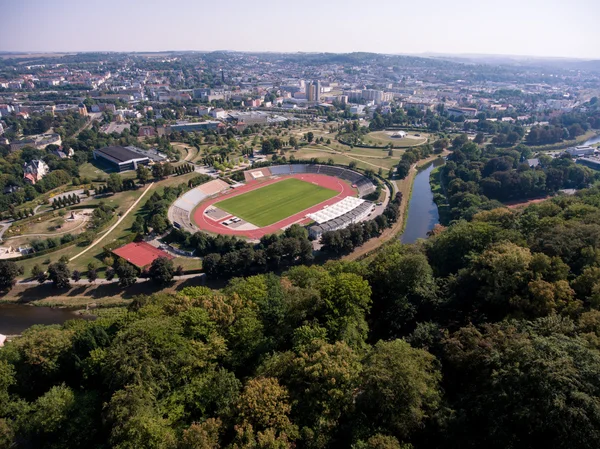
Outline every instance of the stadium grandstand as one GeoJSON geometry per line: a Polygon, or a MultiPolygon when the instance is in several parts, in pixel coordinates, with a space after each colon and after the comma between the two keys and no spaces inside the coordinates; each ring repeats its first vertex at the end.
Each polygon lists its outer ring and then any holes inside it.
{"type": "Polygon", "coordinates": [[[278,165],[268,167],[270,174],[264,173],[267,169],[263,168],[255,170],[250,170],[246,172],[246,178],[248,181],[271,175],[280,176],[295,174],[310,173],[321,174],[340,178],[349,182],[358,189],[360,198],[375,192],[376,188],[373,182],[365,176],[357,172],[347,169],[341,167],[315,164],[292,164],[290,165],[278,165]]]}
{"type": "Polygon", "coordinates": [[[314,221],[319,224],[329,221],[344,215],[356,208],[366,201],[355,197],[346,197],[338,202],[323,209],[317,212],[306,215],[314,221]]]}
{"type": "Polygon", "coordinates": [[[309,236],[316,240],[320,239],[323,233],[346,228],[352,223],[356,223],[368,217],[371,212],[373,206],[371,202],[360,200],[362,202],[352,209],[330,220],[309,227],[309,236]]]}
{"type": "Polygon", "coordinates": [[[198,186],[184,194],[174,202],[169,211],[169,217],[176,227],[185,229],[193,233],[196,229],[190,219],[190,215],[196,206],[201,203],[204,199],[228,189],[230,185],[225,182],[217,179],[198,186]]]}

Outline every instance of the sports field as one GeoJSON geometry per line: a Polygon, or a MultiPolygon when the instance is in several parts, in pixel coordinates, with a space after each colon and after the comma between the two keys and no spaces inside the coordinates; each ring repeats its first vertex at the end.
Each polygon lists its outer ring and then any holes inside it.
{"type": "Polygon", "coordinates": [[[290,178],[226,200],[216,203],[215,206],[225,211],[259,227],[270,225],[311,207],[337,195],[339,192],[297,179],[290,178]]]}

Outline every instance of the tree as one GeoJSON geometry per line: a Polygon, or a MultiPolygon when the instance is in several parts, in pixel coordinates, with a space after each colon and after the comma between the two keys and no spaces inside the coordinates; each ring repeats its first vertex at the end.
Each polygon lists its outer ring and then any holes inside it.
{"type": "Polygon", "coordinates": [[[45,283],[48,279],[48,276],[46,272],[42,271],[40,271],[40,272],[36,277],[36,281],[41,284],[45,283]]]}
{"type": "Polygon", "coordinates": [[[105,273],[105,277],[107,281],[112,281],[114,278],[116,273],[114,268],[110,267],[108,268],[107,268],[105,273]]]}
{"type": "Polygon", "coordinates": [[[63,262],[57,262],[49,265],[48,270],[48,279],[52,281],[55,288],[61,289],[70,287],[70,279],[71,273],[67,265],[63,262]]]}
{"type": "Polygon", "coordinates": [[[423,350],[413,348],[401,339],[387,342],[379,341],[365,360],[361,387],[362,393],[357,399],[357,407],[367,416],[367,422],[377,422],[380,428],[385,429],[394,434],[406,438],[437,410],[441,401],[440,383],[441,379],[441,372],[434,356],[423,350]]]}
{"type": "Polygon", "coordinates": [[[126,262],[119,265],[115,270],[117,275],[119,279],[119,285],[126,288],[135,284],[137,280],[138,274],[137,270],[132,266],[126,262]]]}
{"type": "Polygon", "coordinates": [[[39,265],[37,264],[36,264],[32,267],[31,272],[31,277],[33,278],[37,278],[42,271],[39,265]]]}
{"type": "Polygon", "coordinates": [[[141,215],[137,215],[135,220],[131,227],[132,232],[140,234],[144,233],[145,229],[145,223],[144,219],[141,215]]]}
{"type": "Polygon", "coordinates": [[[325,328],[304,326],[297,329],[295,333],[295,347],[293,353],[287,353],[271,358],[264,366],[267,375],[276,374],[289,391],[293,406],[291,415],[294,421],[302,428],[309,428],[315,439],[314,446],[318,442],[323,446],[338,426],[341,419],[354,407],[354,393],[358,387],[362,368],[359,355],[343,342],[329,344],[322,340],[326,332],[325,328]]]}
{"type": "Polygon", "coordinates": [[[294,434],[296,431],[289,418],[291,407],[289,403],[289,396],[287,390],[278,383],[277,379],[271,378],[259,378],[257,379],[251,379],[245,387],[238,404],[238,415],[242,421],[249,424],[255,429],[261,431],[271,429],[279,433],[294,434]]]}
{"type": "Polygon", "coordinates": [[[123,180],[120,175],[116,173],[111,173],[107,181],[107,186],[109,190],[115,193],[123,190],[123,180]]]}
{"type": "Polygon", "coordinates": [[[312,131],[309,131],[306,136],[308,143],[311,143],[313,141],[314,137],[314,135],[312,131]]]}
{"type": "Polygon", "coordinates": [[[87,277],[90,283],[94,283],[96,279],[97,281],[98,276],[96,268],[91,270],[88,270],[87,275],[87,277]]]}
{"type": "Polygon", "coordinates": [[[261,148],[263,153],[268,154],[272,153],[274,150],[273,144],[272,143],[270,139],[266,139],[262,142],[262,146],[261,148]]]}
{"type": "Polygon", "coordinates": [[[13,287],[16,281],[16,277],[24,272],[22,267],[18,267],[16,263],[11,261],[0,260],[0,291],[4,290],[8,290],[13,287]]]}
{"type": "Polygon", "coordinates": [[[155,163],[152,167],[152,174],[155,179],[160,179],[164,178],[165,175],[163,165],[158,163],[155,163]]]}
{"type": "Polygon", "coordinates": [[[149,270],[150,277],[157,285],[162,286],[168,285],[172,280],[175,273],[173,262],[169,259],[165,257],[157,257],[152,263],[149,270]]]}
{"type": "Polygon", "coordinates": [[[152,228],[157,234],[161,234],[165,232],[170,226],[170,225],[167,219],[163,214],[159,213],[155,213],[150,219],[148,226],[152,228]]]}
{"type": "Polygon", "coordinates": [[[144,165],[140,164],[137,168],[136,171],[137,177],[140,183],[145,184],[150,180],[151,174],[150,170],[144,165]]]}
{"type": "Polygon", "coordinates": [[[545,317],[530,323],[512,321],[486,325],[480,328],[468,326],[459,330],[443,342],[443,361],[450,405],[456,416],[449,424],[451,430],[448,437],[453,439],[457,448],[462,446],[498,448],[515,447],[589,448],[600,445],[600,436],[597,432],[600,422],[600,406],[595,399],[600,389],[600,379],[594,375],[587,375],[600,369],[600,355],[581,338],[573,334],[573,322],[559,317],[545,317]],[[460,434],[470,428],[468,436],[460,434]]]}
{"type": "Polygon", "coordinates": [[[75,282],[77,283],[81,278],[81,274],[78,270],[74,270],[72,273],[71,279],[75,282]]]}
{"type": "Polygon", "coordinates": [[[219,433],[222,423],[220,419],[210,418],[201,423],[194,423],[188,428],[184,430],[179,448],[182,449],[218,449],[221,447],[219,443],[219,433]]]}

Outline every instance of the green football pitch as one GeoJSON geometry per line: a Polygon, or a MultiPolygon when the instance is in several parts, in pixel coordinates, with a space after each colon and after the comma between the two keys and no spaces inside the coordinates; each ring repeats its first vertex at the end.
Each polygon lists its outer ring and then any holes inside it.
{"type": "Polygon", "coordinates": [[[264,227],[275,223],[333,197],[339,192],[297,179],[291,178],[258,189],[217,203],[215,206],[250,223],[260,227],[264,227]]]}

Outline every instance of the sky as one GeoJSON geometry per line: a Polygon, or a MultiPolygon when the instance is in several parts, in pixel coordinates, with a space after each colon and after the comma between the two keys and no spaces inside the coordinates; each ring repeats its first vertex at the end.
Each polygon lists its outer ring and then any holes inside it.
{"type": "Polygon", "coordinates": [[[600,0],[303,0],[169,0],[57,0],[0,0],[1,30],[0,51],[55,52],[98,51],[234,50],[241,51],[304,52],[348,52],[361,51],[400,54],[442,53],[447,54],[489,54],[600,59],[600,0]]]}

